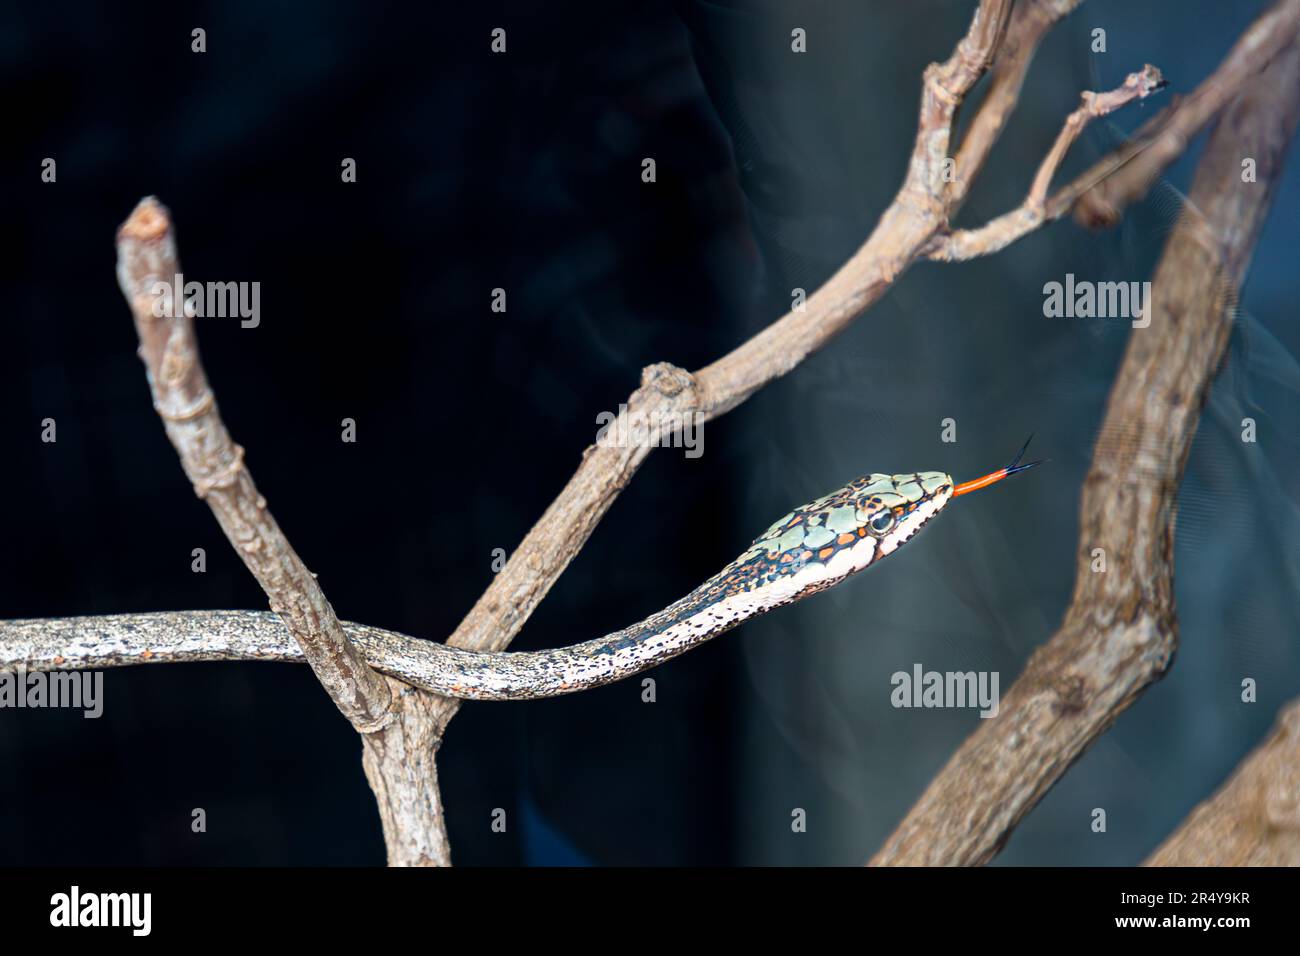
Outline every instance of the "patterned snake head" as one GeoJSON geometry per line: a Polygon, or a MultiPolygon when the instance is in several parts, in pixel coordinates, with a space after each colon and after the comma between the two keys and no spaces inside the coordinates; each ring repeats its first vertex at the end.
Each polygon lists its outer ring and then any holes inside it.
{"type": "Polygon", "coordinates": [[[947,473],[932,471],[892,475],[870,474],[788,513],[766,530],[730,567],[719,588],[712,589],[718,597],[764,589],[768,607],[786,603],[831,586],[897,550],[957,496],[980,489],[1040,463],[1020,464],[1024,447],[1009,466],[973,481],[957,485],[947,473]]]}
{"type": "Polygon", "coordinates": [[[758,537],[738,561],[753,576],[757,571],[760,583],[773,584],[800,596],[828,587],[898,549],[947,505],[956,488],[949,474],[934,471],[893,475],[872,474],[858,479],[785,515],[758,537]]]}

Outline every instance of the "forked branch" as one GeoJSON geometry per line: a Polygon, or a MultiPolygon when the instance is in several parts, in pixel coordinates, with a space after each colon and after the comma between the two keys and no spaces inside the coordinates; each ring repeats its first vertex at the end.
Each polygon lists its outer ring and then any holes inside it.
{"type": "Polygon", "coordinates": [[[1068,116],[1052,148],[1042,162],[1020,207],[976,229],[962,229],[937,237],[927,251],[928,258],[941,261],[959,261],[994,254],[1047,222],[1048,189],[1069,149],[1088,123],[1138,99],[1143,99],[1166,85],[1159,70],[1148,64],[1140,71],[1130,74],[1119,88],[1103,93],[1083,92],[1081,106],[1068,116]]]}
{"type": "MultiPolygon", "coordinates": [[[[1081,0],[1023,0],[1013,21],[1011,0],[982,0],[966,34],[949,59],[925,70],[916,140],[905,181],[862,248],[796,312],[791,312],[719,360],[693,374],[665,363],[648,367],[624,414],[658,422],[693,415],[703,422],[723,414],[821,348],[885,293],[906,269],[950,238],[949,223],[1013,108],[1035,46],[1050,26],[1081,0]],[[993,61],[1000,62],[994,85],[955,161],[958,181],[947,176],[955,111],[993,61]]],[[[175,361],[168,359],[170,331],[144,353],[159,382],[178,382],[179,398],[158,403],[167,424],[195,484],[209,503],[340,708],[364,732],[392,721],[381,733],[366,734],[366,769],[380,802],[391,863],[440,863],[448,860],[433,762],[443,727],[457,707],[454,701],[431,697],[377,675],[361,657],[382,668],[385,653],[399,653],[404,636],[339,623],[314,581],[269,517],[237,450],[216,418],[187,319],[180,318],[175,361]]],[[[584,543],[659,437],[651,433],[643,443],[589,447],[577,471],[448,641],[456,647],[487,651],[505,649],[584,543]]],[[[169,624],[160,614],[112,619],[65,619],[43,622],[0,622],[0,666],[26,663],[48,667],[104,666],[163,659],[296,658],[279,621],[257,612],[198,612],[171,622],[171,643],[141,639],[141,633],[163,634],[169,624]],[[210,640],[195,639],[196,628],[216,628],[210,640]]],[[[175,251],[158,239],[168,230],[156,220],[160,207],[144,205],[126,235],[154,260],[130,271],[127,293],[141,325],[140,285],[150,274],[169,279],[175,251]]],[[[1049,180],[1073,135],[1067,129],[1039,172],[1049,180]]],[[[1051,200],[1039,225],[1054,218],[1051,200]]]]}
{"type": "Polygon", "coordinates": [[[1114,385],[1082,497],[1075,591],[1057,634],[1031,657],[1023,673],[1003,699],[998,719],[984,722],[961,746],[871,862],[878,865],[964,865],[986,863],[999,850],[1015,826],[1079,756],[1170,666],[1177,640],[1172,561],[1176,495],[1201,410],[1228,341],[1238,289],[1269,206],[1300,111],[1300,46],[1292,45],[1221,119],[1202,159],[1185,213],[1172,235],[1154,277],[1148,327],[1135,329],[1114,385]],[[1242,182],[1241,157],[1257,159],[1257,182],[1242,182]],[[1105,553],[1106,571],[1094,572],[1094,549],[1105,553]]]}

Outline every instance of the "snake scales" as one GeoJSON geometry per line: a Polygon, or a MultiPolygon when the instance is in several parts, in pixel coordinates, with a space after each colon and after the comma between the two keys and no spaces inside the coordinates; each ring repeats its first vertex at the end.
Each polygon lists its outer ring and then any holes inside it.
{"type": "MultiPolygon", "coordinates": [[[[630,627],[590,641],[556,649],[527,652],[476,652],[354,624],[344,626],[367,660],[380,671],[437,694],[466,699],[502,700],[548,697],[603,685],[655,666],[764,613],[832,587],[897,550],[958,495],[979,489],[1039,463],[1019,464],[1023,450],[1009,466],[959,486],[947,474],[934,471],[895,475],[871,474],[804,505],[776,521],[735,560],[680,600],[630,627]]],[[[219,611],[0,621],[0,669],[58,670],[168,661],[232,659],[302,660],[301,652],[273,614],[219,611]]]]}

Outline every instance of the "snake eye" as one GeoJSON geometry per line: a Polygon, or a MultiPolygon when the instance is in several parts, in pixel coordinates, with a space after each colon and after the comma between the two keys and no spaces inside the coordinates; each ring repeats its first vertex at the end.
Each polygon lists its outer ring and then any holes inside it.
{"type": "Polygon", "coordinates": [[[873,532],[877,534],[883,534],[889,531],[895,525],[895,516],[892,511],[888,510],[882,512],[870,521],[870,527],[873,532]]]}

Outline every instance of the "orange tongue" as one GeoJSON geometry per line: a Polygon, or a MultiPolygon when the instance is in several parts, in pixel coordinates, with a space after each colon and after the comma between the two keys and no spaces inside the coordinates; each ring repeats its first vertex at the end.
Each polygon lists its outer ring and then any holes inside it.
{"type": "Polygon", "coordinates": [[[1007,477],[1020,473],[1042,463],[1045,459],[1023,464],[1019,463],[1033,436],[1032,434],[1010,465],[977,479],[956,485],[953,491],[954,497],[978,490],[1000,481],[1007,477]]]}
{"type": "Polygon", "coordinates": [[[1008,469],[1004,468],[977,479],[956,485],[953,492],[954,497],[984,488],[1001,480],[1009,475],[1008,469]]]}

